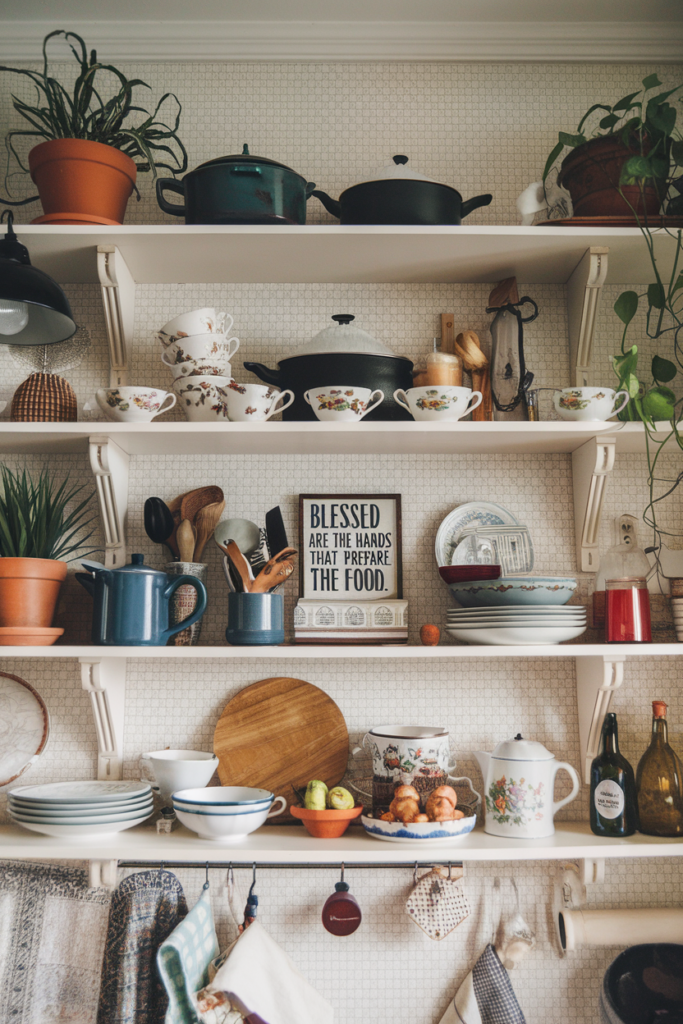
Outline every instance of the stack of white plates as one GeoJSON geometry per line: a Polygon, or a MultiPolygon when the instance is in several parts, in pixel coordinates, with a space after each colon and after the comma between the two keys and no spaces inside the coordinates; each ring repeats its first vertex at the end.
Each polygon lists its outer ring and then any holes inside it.
{"type": "Polygon", "coordinates": [[[492,645],[531,645],[554,644],[573,639],[581,635],[587,627],[586,612],[584,606],[528,605],[450,609],[447,616],[447,630],[451,636],[466,643],[492,645]]]}
{"type": "Polygon", "coordinates": [[[52,836],[69,838],[116,833],[141,823],[149,817],[153,810],[153,794],[149,784],[140,782],[82,781],[26,786],[9,790],[9,812],[13,820],[26,829],[52,836]]]}

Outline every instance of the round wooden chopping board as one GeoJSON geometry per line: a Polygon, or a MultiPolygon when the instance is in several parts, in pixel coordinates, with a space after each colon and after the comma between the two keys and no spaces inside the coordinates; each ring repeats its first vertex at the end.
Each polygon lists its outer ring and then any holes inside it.
{"type": "MultiPolygon", "coordinates": [[[[219,759],[218,773],[222,785],[262,787],[286,798],[288,805],[300,802],[293,788],[305,789],[309,780],[320,779],[330,787],[340,783],[348,766],[348,731],[342,713],[334,701],[318,687],[296,678],[274,677],[247,686],[228,702],[219,719],[214,733],[214,751],[219,759]]],[[[294,820],[287,809],[278,819],[294,820]]]]}

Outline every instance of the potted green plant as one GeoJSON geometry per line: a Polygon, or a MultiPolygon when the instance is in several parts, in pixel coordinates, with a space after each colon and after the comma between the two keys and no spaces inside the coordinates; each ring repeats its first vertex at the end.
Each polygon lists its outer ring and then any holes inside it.
{"type": "MultiPolygon", "coordinates": [[[[133,102],[133,90],[150,87],[140,79],[129,79],[114,66],[98,62],[95,49],[88,55],[85,41],[76,33],[58,30],[48,34],[43,41],[43,70],[37,71],[0,66],[0,70],[28,77],[37,89],[37,102],[32,105],[13,95],[13,107],[29,124],[30,128],[10,130],[6,136],[8,160],[5,184],[7,191],[12,157],[23,172],[29,172],[37,187],[44,212],[35,222],[118,224],[123,221],[127,202],[136,183],[137,172],[151,171],[155,177],[161,167],[177,174],[187,169],[187,153],[177,134],[182,107],[173,93],[164,94],[152,112],[133,102]],[[49,73],[47,50],[49,41],[63,35],[80,69],[71,93],[49,73]],[[18,139],[43,139],[28,152],[28,166],[17,148],[18,139]],[[166,102],[174,102],[177,106],[172,126],[158,118],[166,102]],[[113,82],[113,93],[105,99],[108,76],[113,82]]],[[[10,205],[24,205],[38,197],[17,201],[2,199],[10,205]]]]}
{"type": "MultiPolygon", "coordinates": [[[[612,106],[595,102],[583,116],[574,134],[559,131],[558,142],[549,155],[543,173],[544,185],[551,170],[561,156],[569,149],[559,168],[557,182],[570,192],[575,217],[628,217],[653,217],[659,214],[671,186],[670,165],[683,163],[683,143],[675,131],[677,110],[668,101],[683,85],[656,92],[662,85],[655,73],[643,79],[641,89],[620,99],[612,106]],[[604,114],[596,124],[597,111],[604,114]]],[[[683,196],[677,195],[670,198],[664,212],[671,217],[683,213],[683,196]]]]}
{"type": "Polygon", "coordinates": [[[0,627],[29,627],[50,628],[61,585],[66,576],[68,560],[87,553],[81,548],[93,533],[82,534],[96,516],[90,505],[93,494],[89,494],[74,504],[83,487],[69,487],[67,479],[58,485],[49,470],[43,470],[36,481],[25,471],[14,472],[4,465],[0,465],[0,614],[0,627]]]}

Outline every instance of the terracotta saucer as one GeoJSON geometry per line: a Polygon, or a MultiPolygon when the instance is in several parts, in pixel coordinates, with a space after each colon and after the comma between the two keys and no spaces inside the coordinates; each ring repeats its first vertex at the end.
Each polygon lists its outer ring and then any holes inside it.
{"type": "Polygon", "coordinates": [[[46,646],[53,645],[64,632],[64,628],[18,627],[0,627],[0,646],[46,646]]]}
{"type": "Polygon", "coordinates": [[[91,215],[86,214],[64,213],[56,213],[43,215],[32,220],[30,224],[58,224],[85,225],[90,224],[108,226],[120,226],[121,222],[91,215]]]}
{"type": "MultiPolygon", "coordinates": [[[[593,216],[591,217],[578,217],[541,221],[535,226],[555,226],[631,228],[640,226],[633,216],[593,216]]],[[[652,229],[659,228],[669,228],[674,229],[683,228],[683,217],[677,216],[648,216],[647,221],[647,226],[652,229]]],[[[645,226],[644,220],[640,223],[645,226]]]]}

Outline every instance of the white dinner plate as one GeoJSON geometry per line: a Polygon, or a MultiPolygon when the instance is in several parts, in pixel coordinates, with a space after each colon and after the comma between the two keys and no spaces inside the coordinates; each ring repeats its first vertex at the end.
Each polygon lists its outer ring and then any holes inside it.
{"type": "Polygon", "coordinates": [[[587,628],[587,621],[581,621],[566,623],[559,625],[551,620],[539,620],[526,622],[523,624],[511,622],[504,620],[494,620],[486,624],[449,623],[447,627],[449,630],[454,629],[464,629],[480,631],[495,628],[502,628],[515,630],[519,629],[553,631],[558,629],[575,628],[580,628],[583,630],[587,628]]]}
{"type": "Polygon", "coordinates": [[[8,804],[12,808],[29,813],[56,815],[67,815],[82,814],[87,815],[108,813],[106,814],[119,813],[125,811],[133,812],[137,809],[146,807],[152,800],[151,796],[146,796],[138,800],[121,803],[87,805],[81,804],[51,804],[35,802],[26,802],[19,799],[10,798],[8,804]]]}
{"type": "Polygon", "coordinates": [[[573,639],[581,635],[587,628],[585,624],[541,628],[535,627],[517,627],[503,626],[475,628],[471,627],[448,627],[449,634],[459,640],[477,645],[535,645],[556,644],[573,639]]]}
{"type": "Polygon", "coordinates": [[[147,817],[153,812],[153,804],[145,808],[140,809],[132,813],[128,812],[108,815],[106,814],[89,817],[75,816],[64,818],[53,818],[47,815],[30,815],[13,809],[9,812],[15,821],[28,822],[34,824],[50,824],[72,826],[78,826],[94,824],[102,824],[133,820],[147,817]]]}
{"type": "Polygon", "coordinates": [[[466,614],[452,613],[447,616],[447,621],[453,621],[453,620],[474,622],[486,622],[493,618],[514,620],[522,622],[533,620],[539,618],[549,618],[559,622],[566,621],[570,621],[587,617],[585,611],[578,611],[569,615],[558,616],[550,612],[539,612],[534,615],[520,615],[514,612],[506,612],[504,609],[500,608],[480,616],[471,616],[466,614]]]}
{"type": "Polygon", "coordinates": [[[59,824],[39,824],[22,821],[17,823],[22,827],[35,832],[55,837],[74,839],[92,836],[99,836],[116,833],[140,824],[146,820],[149,815],[120,822],[115,822],[103,824],[93,824],[74,826],[59,824]]]}
{"type": "Polygon", "coordinates": [[[0,672],[0,791],[13,784],[26,770],[32,766],[45,749],[49,735],[49,716],[46,706],[37,691],[26,681],[15,675],[0,672]]]}
{"type": "Polygon", "coordinates": [[[518,520],[510,511],[496,503],[482,501],[461,504],[447,515],[438,528],[435,543],[435,552],[438,566],[450,566],[454,549],[456,547],[463,529],[471,525],[493,526],[518,525],[518,520]]]}
{"type": "Polygon", "coordinates": [[[62,822],[70,824],[81,822],[95,821],[103,817],[112,818],[117,816],[128,817],[135,817],[152,812],[154,806],[153,801],[149,800],[140,805],[136,804],[134,808],[119,810],[102,809],[97,811],[82,812],[76,807],[68,811],[29,810],[15,805],[9,805],[10,812],[19,818],[28,820],[39,821],[49,820],[57,823],[62,822]]]}
{"type": "Polygon", "coordinates": [[[138,798],[151,792],[151,787],[148,783],[129,781],[101,781],[90,780],[84,781],[65,782],[21,787],[9,791],[9,795],[26,800],[52,804],[61,802],[69,804],[110,803],[138,798]]]}
{"type": "Polygon", "coordinates": [[[585,613],[586,607],[582,605],[547,605],[543,604],[525,605],[519,605],[497,606],[498,607],[488,606],[469,608],[451,608],[447,610],[447,615],[464,614],[472,618],[501,612],[505,614],[534,615],[547,613],[561,615],[580,613],[585,613]]]}

